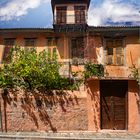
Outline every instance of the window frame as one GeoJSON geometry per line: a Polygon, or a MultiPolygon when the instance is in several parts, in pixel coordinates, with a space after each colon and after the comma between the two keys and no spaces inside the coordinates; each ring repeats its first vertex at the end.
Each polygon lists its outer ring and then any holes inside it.
{"type": "Polygon", "coordinates": [[[104,38],[104,43],[103,41],[104,45],[104,64],[108,66],[125,66],[126,65],[126,61],[125,48],[125,41],[124,37],[115,38],[111,38],[107,37],[109,38],[104,38]],[[108,58],[109,54],[108,56],[107,45],[107,41],[109,40],[113,41],[113,43],[118,40],[122,42],[122,45],[119,46],[121,46],[122,50],[123,51],[119,54],[115,53],[117,52],[117,49],[115,48],[120,48],[121,47],[116,47],[114,45],[112,46],[113,50],[112,58],[112,62],[110,65],[108,62],[108,58]],[[118,61],[117,63],[117,58],[119,55],[123,58],[120,59],[123,59],[121,64],[120,65],[118,61]]]}
{"type": "Polygon", "coordinates": [[[86,7],[84,6],[74,6],[75,18],[75,23],[78,24],[82,24],[86,23],[86,14],[85,10],[86,12],[86,7]]]}
{"type": "Polygon", "coordinates": [[[24,38],[24,46],[26,46],[26,47],[35,47],[37,43],[37,38],[24,38]],[[28,44],[28,43],[30,43],[28,44]],[[28,42],[29,41],[29,42],[28,42]],[[32,43],[33,43],[33,44],[32,43]]]}
{"type": "Polygon", "coordinates": [[[16,43],[16,38],[4,38],[3,43],[5,47],[4,46],[4,50],[2,58],[2,64],[3,62],[10,63],[12,58],[9,56],[8,57],[8,52],[9,54],[11,49],[16,43]]]}
{"type": "Polygon", "coordinates": [[[56,37],[47,37],[46,40],[47,51],[51,57],[52,59],[54,52],[55,52],[57,56],[58,54],[57,48],[58,38],[56,37]],[[49,45],[48,40],[50,40],[50,44],[49,45]]]}
{"type": "Polygon", "coordinates": [[[56,24],[66,24],[67,20],[67,6],[57,6],[56,9],[56,24]]]}
{"type": "Polygon", "coordinates": [[[4,40],[3,44],[6,46],[14,46],[16,42],[16,38],[4,38],[4,40]],[[6,41],[9,40],[8,42],[8,43],[7,45],[6,41]],[[9,42],[12,41],[13,41],[12,44],[10,43],[9,42]]]}
{"type": "Polygon", "coordinates": [[[71,59],[77,58],[80,59],[84,59],[85,54],[84,50],[85,48],[85,44],[82,45],[84,46],[80,48],[78,45],[79,41],[79,39],[83,41],[80,41],[84,43],[84,37],[75,37],[77,38],[72,38],[71,41],[71,49],[70,47],[71,51],[71,55],[70,53],[71,59]],[[72,42],[76,42],[75,43],[76,46],[74,48],[72,42]],[[79,54],[79,52],[81,53],[82,51],[82,54],[79,54]],[[82,50],[80,51],[80,49],[84,49],[82,50]],[[75,52],[74,50],[75,48],[75,52]],[[74,52],[73,53],[73,51],[74,51],[74,52]],[[77,55],[77,53],[78,53],[78,54],[77,55]]]}

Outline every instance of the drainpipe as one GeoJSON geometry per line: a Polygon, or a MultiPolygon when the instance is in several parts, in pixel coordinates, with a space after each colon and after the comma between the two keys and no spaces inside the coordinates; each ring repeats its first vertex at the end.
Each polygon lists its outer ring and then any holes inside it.
{"type": "MultiPolygon", "coordinates": [[[[139,57],[138,66],[138,84],[140,88],[140,59],[139,57]]],[[[139,91],[139,96],[140,94],[140,89],[139,91]]]]}
{"type": "Polygon", "coordinates": [[[139,92],[139,134],[140,132],[140,57],[138,60],[138,80],[139,92]]]}
{"type": "Polygon", "coordinates": [[[1,109],[2,105],[1,107],[2,99],[3,89],[0,89],[0,128],[3,133],[3,129],[2,116],[2,111],[1,109]]]}

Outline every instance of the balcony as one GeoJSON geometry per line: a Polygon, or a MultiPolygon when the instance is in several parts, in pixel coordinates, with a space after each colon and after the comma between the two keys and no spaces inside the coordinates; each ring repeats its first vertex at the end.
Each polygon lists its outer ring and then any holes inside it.
{"type": "Polygon", "coordinates": [[[55,31],[60,32],[64,32],[62,31],[66,32],[70,32],[81,31],[86,31],[88,26],[87,25],[87,16],[82,19],[77,20],[75,19],[75,15],[68,15],[65,17],[58,17],[56,16],[55,15],[53,24],[55,31]]]}
{"type": "Polygon", "coordinates": [[[131,69],[129,67],[125,66],[115,66],[107,65],[105,66],[104,67],[104,71],[105,77],[116,78],[129,78],[131,75],[131,69]]]}

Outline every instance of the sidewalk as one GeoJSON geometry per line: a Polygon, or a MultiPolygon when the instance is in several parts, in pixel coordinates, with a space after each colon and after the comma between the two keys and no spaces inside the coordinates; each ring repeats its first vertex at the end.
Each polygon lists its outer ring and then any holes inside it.
{"type": "Polygon", "coordinates": [[[41,132],[42,133],[36,132],[30,132],[32,133],[26,132],[16,132],[18,133],[12,132],[14,133],[11,132],[7,133],[0,133],[0,140],[140,140],[140,134],[135,134],[125,133],[108,133],[102,132],[98,133],[92,132],[71,132],[55,133],[49,132],[51,133],[41,132]]]}

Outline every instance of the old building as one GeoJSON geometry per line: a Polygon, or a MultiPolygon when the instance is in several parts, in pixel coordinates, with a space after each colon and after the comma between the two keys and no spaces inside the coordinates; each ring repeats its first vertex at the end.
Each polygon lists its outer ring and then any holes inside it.
{"type": "MultiPolygon", "coordinates": [[[[139,26],[104,26],[96,27],[87,25],[87,16],[90,0],[52,0],[53,20],[53,28],[45,29],[47,28],[28,28],[6,29],[0,29],[0,64],[6,59],[6,55],[14,44],[18,44],[22,47],[35,47],[39,51],[45,49],[51,53],[56,52],[58,56],[58,61],[63,62],[61,74],[68,76],[69,74],[70,64],[73,71],[82,70],[84,69],[84,62],[89,61],[93,63],[104,65],[104,76],[101,78],[93,77],[88,79],[86,88],[81,88],[80,91],[75,91],[74,95],[78,97],[80,103],[77,105],[78,111],[72,106],[67,107],[69,111],[64,113],[62,111],[59,115],[59,109],[53,110],[50,114],[58,119],[51,118],[53,123],[58,131],[67,130],[84,130],[89,131],[112,130],[126,130],[130,132],[140,132],[140,119],[139,96],[139,87],[137,82],[131,76],[131,67],[138,65],[138,60],[140,57],[139,26]],[[73,61],[77,62],[79,66],[73,66],[73,61]]],[[[33,123],[28,117],[28,121],[33,125],[28,125],[27,121],[25,127],[23,121],[22,124],[21,129],[17,126],[21,119],[20,115],[16,118],[17,115],[13,115],[7,112],[9,116],[7,129],[11,131],[32,131],[46,130],[45,126],[37,127],[31,123],[33,123]],[[18,129],[13,127],[10,117],[16,120],[14,122],[18,129]]],[[[12,110],[12,107],[10,108],[7,110],[12,110]]]]}

